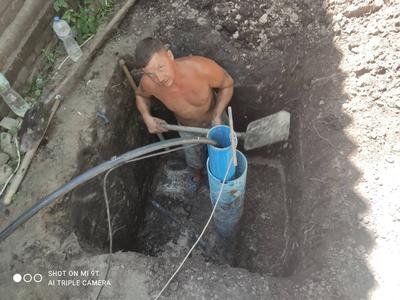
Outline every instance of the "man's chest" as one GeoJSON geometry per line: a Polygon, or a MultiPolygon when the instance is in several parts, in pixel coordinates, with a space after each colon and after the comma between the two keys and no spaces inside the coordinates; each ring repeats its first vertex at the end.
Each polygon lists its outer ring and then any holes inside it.
{"type": "Polygon", "coordinates": [[[185,84],[177,88],[169,88],[159,89],[152,94],[161,101],[172,111],[177,111],[185,107],[181,106],[201,106],[205,105],[211,101],[212,95],[212,91],[208,84],[201,82],[193,83],[185,84]]]}

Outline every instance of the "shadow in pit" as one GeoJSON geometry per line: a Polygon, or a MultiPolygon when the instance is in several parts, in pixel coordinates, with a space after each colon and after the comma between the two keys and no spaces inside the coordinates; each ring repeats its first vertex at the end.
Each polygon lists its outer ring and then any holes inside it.
{"type": "MultiPolygon", "coordinates": [[[[195,20],[180,18],[172,20],[167,17],[159,23],[157,36],[170,45],[176,57],[191,55],[203,55],[215,60],[227,70],[235,80],[235,91],[232,103],[237,130],[243,130],[248,122],[283,109],[292,113],[291,136],[288,143],[280,143],[271,147],[247,153],[251,162],[248,177],[248,191],[234,265],[246,268],[253,272],[268,273],[279,276],[288,276],[300,285],[306,280],[310,282],[323,280],[333,287],[330,291],[335,295],[353,298],[365,298],[374,285],[374,278],[362,254],[370,251],[373,245],[371,234],[359,223],[359,215],[367,211],[365,200],[355,193],[354,187],[361,175],[355,166],[349,161],[349,157],[357,148],[346,135],[343,129],[351,123],[351,117],[343,112],[342,105],[348,97],[343,91],[342,84],[346,75],[340,71],[339,66],[342,56],[332,41],[333,32],[319,30],[320,26],[329,27],[329,18],[322,1],[304,3],[296,1],[301,25],[292,34],[273,39],[267,53],[248,48],[246,40],[235,40],[226,32],[219,33],[212,30],[215,22],[220,21],[216,15],[210,25],[199,25],[195,20]],[[257,242],[252,244],[248,234],[257,242]]],[[[214,14],[211,6],[209,13],[214,14]]]]}
{"type": "MultiPolygon", "coordinates": [[[[78,162],[77,175],[113,157],[148,144],[155,140],[147,133],[132,100],[134,94],[131,87],[127,83],[119,65],[116,61],[112,77],[102,96],[104,100],[103,106],[98,108],[98,117],[92,125],[92,143],[84,148],[79,155],[78,162]]],[[[144,212],[144,201],[151,183],[155,166],[155,161],[151,159],[128,163],[111,171],[106,182],[106,189],[110,208],[111,222],[113,233],[113,251],[129,251],[133,249],[138,229],[143,222],[144,212]]],[[[106,207],[103,194],[104,175],[94,178],[71,193],[69,201],[63,201],[63,205],[68,206],[69,216],[69,222],[65,227],[68,232],[70,225],[77,236],[80,244],[85,251],[93,253],[102,253],[108,251],[109,243],[109,238],[106,207]]]]}

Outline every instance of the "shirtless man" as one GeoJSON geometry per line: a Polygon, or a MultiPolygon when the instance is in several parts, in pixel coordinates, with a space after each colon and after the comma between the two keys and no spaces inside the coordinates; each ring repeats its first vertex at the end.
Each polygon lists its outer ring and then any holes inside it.
{"type": "MultiPolygon", "coordinates": [[[[166,107],[174,113],[179,124],[183,125],[207,128],[213,125],[222,124],[224,120],[225,109],[231,99],[233,92],[233,79],[222,67],[212,60],[199,56],[191,56],[174,59],[172,52],[166,49],[159,40],[152,38],[146,38],[138,43],[135,54],[137,63],[142,69],[142,77],[136,93],[136,104],[150,133],[161,133],[167,131],[162,125],[165,121],[151,115],[150,106],[151,95],[160,100],[166,107]],[[218,94],[214,93],[213,89],[218,89],[218,94]]],[[[187,165],[193,170],[192,182],[198,182],[201,177],[201,171],[205,164],[206,148],[203,144],[185,149],[185,157],[187,165]]],[[[194,134],[180,132],[181,137],[193,137],[194,134]]]]}

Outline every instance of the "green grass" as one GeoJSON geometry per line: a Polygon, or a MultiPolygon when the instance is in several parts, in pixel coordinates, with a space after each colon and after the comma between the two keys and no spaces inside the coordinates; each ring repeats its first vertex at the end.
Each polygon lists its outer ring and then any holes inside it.
{"type": "MultiPolygon", "coordinates": [[[[75,34],[75,38],[79,44],[83,43],[87,38],[96,33],[98,27],[104,19],[107,14],[111,11],[114,4],[114,0],[103,0],[98,8],[94,8],[94,0],[79,0],[76,10],[72,9],[66,0],[54,0],[54,8],[58,15],[62,15],[63,19],[68,22],[75,34]]],[[[32,83],[28,90],[24,95],[25,99],[30,103],[34,103],[38,101],[42,95],[44,88],[48,81],[56,60],[56,49],[45,48],[42,51],[43,60],[37,73],[33,77],[32,83]]]]}
{"type": "Polygon", "coordinates": [[[49,76],[53,68],[56,58],[55,49],[46,48],[42,50],[43,59],[38,71],[33,77],[31,85],[28,91],[23,95],[28,102],[32,103],[36,102],[41,96],[44,88],[49,79],[49,76]]]}
{"type": "Polygon", "coordinates": [[[62,14],[62,18],[69,24],[75,33],[75,37],[79,44],[83,42],[92,35],[95,34],[99,25],[103,20],[106,15],[110,12],[114,4],[114,0],[103,0],[98,8],[94,8],[94,0],[83,0],[79,1],[77,5],[77,9],[71,8],[65,0],[56,0],[54,4],[55,10],[60,14],[62,14]]]}

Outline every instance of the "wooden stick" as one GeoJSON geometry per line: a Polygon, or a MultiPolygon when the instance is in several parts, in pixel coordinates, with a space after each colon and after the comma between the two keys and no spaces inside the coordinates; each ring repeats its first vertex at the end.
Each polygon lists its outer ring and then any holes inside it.
{"type": "Polygon", "coordinates": [[[131,74],[128,69],[124,60],[122,59],[120,59],[119,62],[119,64],[123,70],[128,80],[128,81],[135,92],[136,92],[137,88],[137,86],[131,74]]]}
{"type": "Polygon", "coordinates": [[[232,109],[230,105],[228,108],[229,123],[230,129],[230,136],[232,151],[233,159],[233,163],[235,167],[238,165],[236,151],[236,145],[234,136],[235,136],[233,125],[233,122],[232,109]]]}
{"type": "Polygon", "coordinates": [[[18,170],[10,185],[7,189],[4,197],[2,202],[6,205],[9,205],[12,201],[13,196],[17,191],[27,171],[39,145],[43,138],[52,119],[60,104],[60,97],[56,97],[55,101],[52,107],[49,119],[47,123],[44,131],[39,141],[36,142],[32,148],[26,153],[18,170]]]}
{"type": "MultiPolygon", "coordinates": [[[[137,88],[137,86],[131,74],[128,69],[124,60],[122,59],[120,59],[119,62],[119,64],[126,76],[128,80],[128,81],[135,92],[136,92],[137,88]]],[[[162,133],[157,133],[157,135],[160,141],[164,141],[165,139],[162,133]]],[[[168,150],[169,150],[169,148],[165,148],[168,150]]]]}

